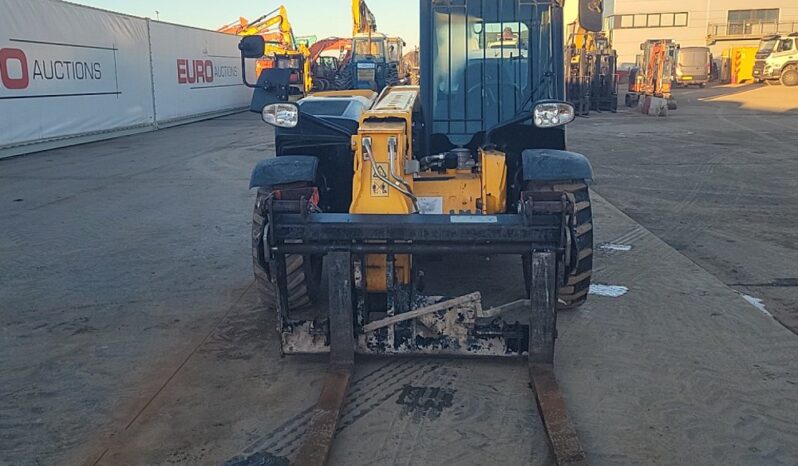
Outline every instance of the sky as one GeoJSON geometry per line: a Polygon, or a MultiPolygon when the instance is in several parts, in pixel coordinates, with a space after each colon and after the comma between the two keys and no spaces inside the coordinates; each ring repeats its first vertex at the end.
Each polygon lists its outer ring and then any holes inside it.
{"type": "MultiPolygon", "coordinates": [[[[160,20],[214,30],[225,24],[235,21],[241,16],[252,20],[279,7],[279,1],[227,0],[71,0],[72,2],[137,16],[155,18],[158,10],[160,20]]],[[[285,0],[281,3],[287,8],[288,16],[296,36],[315,35],[320,39],[332,36],[351,36],[352,21],[350,0],[285,0]]],[[[410,49],[418,44],[419,14],[419,2],[415,0],[367,0],[368,5],[376,17],[379,32],[402,37],[410,49]]]]}

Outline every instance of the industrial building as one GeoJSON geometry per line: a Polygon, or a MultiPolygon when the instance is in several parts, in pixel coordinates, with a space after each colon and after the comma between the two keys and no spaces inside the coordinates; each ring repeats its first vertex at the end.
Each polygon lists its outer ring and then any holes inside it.
{"type": "Polygon", "coordinates": [[[605,29],[611,32],[614,47],[617,51],[620,64],[634,63],[636,55],[640,53],[640,44],[649,39],[672,39],[683,47],[690,46],[709,46],[717,58],[725,48],[741,46],[756,46],[762,36],[778,32],[798,32],[798,1],[792,0],[605,0],[605,29]]]}

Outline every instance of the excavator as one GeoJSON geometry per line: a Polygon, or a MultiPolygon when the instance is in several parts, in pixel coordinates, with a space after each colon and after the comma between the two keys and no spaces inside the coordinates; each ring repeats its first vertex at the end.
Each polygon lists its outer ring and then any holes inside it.
{"type": "Polygon", "coordinates": [[[577,21],[569,25],[569,37],[566,47],[566,61],[567,65],[566,88],[567,100],[575,106],[578,115],[586,116],[592,111],[617,111],[617,79],[616,75],[617,55],[606,33],[588,31],[581,27],[577,21]]]}
{"type": "Polygon", "coordinates": [[[677,110],[677,103],[672,94],[672,77],[679,45],[670,39],[651,39],[641,44],[640,48],[643,52],[642,56],[638,56],[638,65],[630,71],[628,92],[625,96],[625,103],[627,107],[636,106],[642,97],[654,97],[665,99],[669,110],[677,110]]]}
{"type": "Polygon", "coordinates": [[[313,91],[320,91],[334,90],[336,81],[341,68],[341,64],[345,62],[350,54],[352,42],[350,38],[330,37],[314,42],[309,49],[309,56],[310,70],[313,81],[313,91]]]}
{"type": "MultiPolygon", "coordinates": [[[[283,354],[328,354],[330,362],[317,404],[310,412],[303,441],[290,460],[292,464],[321,465],[327,461],[356,361],[354,353],[379,356],[434,355],[526,358],[540,414],[557,464],[587,464],[553,372],[558,313],[581,306],[588,298],[593,265],[593,221],[590,188],[593,173],[588,157],[566,149],[566,126],[576,118],[574,106],[565,101],[565,65],[563,47],[563,6],[566,0],[502,0],[502,8],[488,8],[488,0],[420,0],[420,85],[390,85],[378,93],[370,89],[318,92],[296,102],[282,101],[288,83],[280,69],[265,70],[254,85],[243,75],[244,83],[254,89],[251,107],[274,130],[275,154],[266,154],[251,172],[250,188],[256,191],[252,220],[251,249],[255,282],[264,310],[277,318],[275,335],[283,354]],[[453,258],[468,255],[507,255],[517,257],[519,282],[527,285],[523,298],[505,303],[483,303],[481,293],[495,291],[494,278],[475,271],[462,271],[458,279],[473,284],[473,292],[460,296],[438,296],[452,288],[425,289],[424,259],[430,255],[453,258]]],[[[601,31],[603,6],[600,0],[578,0],[581,27],[593,32],[601,31]]],[[[265,42],[259,35],[240,40],[241,60],[260,56],[265,42]]]]}
{"type": "Polygon", "coordinates": [[[263,56],[256,61],[256,74],[259,75],[263,69],[278,68],[291,70],[291,78],[290,95],[301,97],[307,95],[313,87],[309,58],[311,51],[303,44],[298,44],[293,32],[285,6],[280,6],[250,22],[244,17],[221,27],[216,31],[224,33],[242,36],[260,35],[264,40],[265,44],[263,56]]]}

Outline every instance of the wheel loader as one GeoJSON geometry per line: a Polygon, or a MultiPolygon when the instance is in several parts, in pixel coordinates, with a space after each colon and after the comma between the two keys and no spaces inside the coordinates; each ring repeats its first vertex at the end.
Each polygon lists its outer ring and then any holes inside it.
{"type": "MultiPolygon", "coordinates": [[[[355,355],[442,354],[464,356],[527,356],[531,363],[550,365],[553,360],[557,310],[579,307],[587,298],[592,268],[592,211],[588,186],[594,174],[586,156],[566,150],[565,126],[574,119],[574,106],[564,101],[563,0],[420,0],[420,86],[391,85],[378,94],[369,90],[318,92],[294,103],[281,101],[285,84],[278,70],[264,72],[254,87],[252,109],[274,128],[276,155],[256,164],[249,186],[257,191],[252,224],[252,255],[256,284],[266,310],[276,313],[282,354],[330,353],[334,375],[324,387],[317,420],[322,423],[338,417],[329,400],[345,392],[355,355]],[[528,299],[489,308],[482,307],[479,291],[460,297],[428,297],[421,292],[422,272],[415,257],[422,255],[517,255],[523,259],[517,274],[524,276],[528,299]],[[327,266],[328,298],[320,302],[322,269],[327,266]],[[491,47],[511,32],[516,39],[511,46],[491,47]],[[508,309],[523,309],[524,319],[505,319],[508,309]]],[[[601,30],[601,1],[580,1],[580,25],[587,31],[601,30]]],[[[327,454],[313,448],[313,436],[331,438],[334,427],[310,427],[305,458],[327,454]]],[[[242,60],[262,53],[262,39],[254,35],[240,41],[242,60]]]]}

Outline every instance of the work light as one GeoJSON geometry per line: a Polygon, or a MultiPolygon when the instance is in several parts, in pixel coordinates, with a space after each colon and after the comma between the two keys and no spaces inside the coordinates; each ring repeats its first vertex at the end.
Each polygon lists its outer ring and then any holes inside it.
{"type": "Polygon", "coordinates": [[[293,128],[298,124],[299,114],[299,109],[297,105],[293,103],[273,103],[265,106],[262,111],[262,118],[264,122],[273,126],[288,128],[293,128]]]}
{"type": "Polygon", "coordinates": [[[543,102],[537,104],[533,110],[534,124],[540,128],[551,128],[567,124],[574,120],[575,116],[575,112],[574,108],[571,104],[564,102],[543,102]]]}

